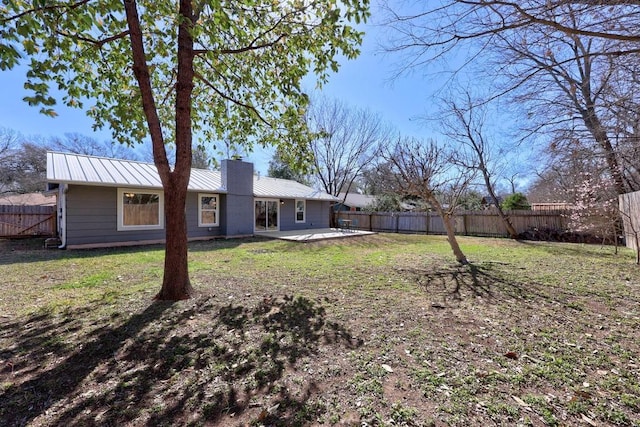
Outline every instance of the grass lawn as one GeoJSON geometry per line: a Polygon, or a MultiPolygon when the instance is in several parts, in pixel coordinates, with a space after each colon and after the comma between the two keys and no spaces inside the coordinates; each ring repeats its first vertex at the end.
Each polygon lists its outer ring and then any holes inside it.
{"type": "Polygon", "coordinates": [[[0,426],[314,426],[640,426],[640,271],[630,250],[587,245],[520,242],[501,239],[459,238],[472,266],[457,266],[443,237],[380,234],[371,236],[303,244],[259,239],[201,242],[190,245],[191,279],[197,294],[192,300],[175,303],[152,302],[163,277],[163,250],[159,247],[70,251],[43,250],[21,243],[0,242],[0,426]]]}

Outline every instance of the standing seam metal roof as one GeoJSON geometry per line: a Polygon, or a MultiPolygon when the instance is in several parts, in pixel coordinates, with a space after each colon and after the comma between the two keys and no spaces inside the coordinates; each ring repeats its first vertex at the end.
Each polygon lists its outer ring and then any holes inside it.
{"type": "MultiPolygon", "coordinates": [[[[88,185],[141,187],[146,188],[162,188],[162,184],[156,168],[153,164],[134,161],[91,156],[68,153],[47,152],[47,181],[57,183],[68,183],[88,185]]],[[[335,201],[336,198],[326,193],[294,181],[254,175],[253,191],[255,197],[274,198],[290,198],[335,201]]],[[[220,171],[215,171],[192,168],[188,190],[205,192],[226,193],[220,171]]]]}

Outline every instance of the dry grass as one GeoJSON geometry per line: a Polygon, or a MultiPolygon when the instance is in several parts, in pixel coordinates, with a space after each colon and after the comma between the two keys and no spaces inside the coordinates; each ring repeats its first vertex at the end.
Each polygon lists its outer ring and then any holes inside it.
{"type": "Polygon", "coordinates": [[[640,426],[640,272],[627,249],[615,256],[611,247],[563,244],[528,243],[461,237],[462,248],[474,264],[468,268],[455,265],[443,237],[380,235],[345,240],[298,244],[256,239],[195,243],[190,248],[191,277],[198,295],[189,301],[172,304],[151,302],[162,275],[162,251],[156,247],[87,251],[44,251],[26,244],[0,247],[0,425],[233,426],[381,425],[388,426],[493,425],[640,426]]]}

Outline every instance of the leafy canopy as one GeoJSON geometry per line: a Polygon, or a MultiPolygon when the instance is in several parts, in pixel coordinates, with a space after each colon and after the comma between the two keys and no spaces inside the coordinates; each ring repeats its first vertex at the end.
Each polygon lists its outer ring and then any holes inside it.
{"type": "Polygon", "coordinates": [[[505,197],[505,198],[501,204],[502,209],[507,210],[527,210],[532,209],[525,195],[519,192],[516,192],[505,197]]]}
{"type": "MultiPolygon", "coordinates": [[[[368,17],[368,0],[223,0],[193,1],[195,24],[191,29],[195,44],[192,127],[202,141],[225,141],[226,145],[250,148],[256,143],[263,145],[274,143],[303,152],[302,144],[297,144],[307,130],[299,116],[309,100],[301,87],[301,79],[311,71],[318,77],[319,84],[325,83],[329,72],[338,70],[338,57],[355,58],[363,35],[349,23],[359,23],[368,17]]],[[[30,105],[39,106],[42,113],[54,116],[58,93],[62,93],[61,100],[67,106],[87,109],[87,114],[94,119],[96,129],[109,125],[117,141],[129,144],[140,141],[148,135],[139,92],[132,68],[131,49],[124,9],[125,0],[26,1],[10,0],[0,4],[0,70],[7,70],[24,63],[28,68],[25,87],[30,93],[25,99],[30,105]],[[87,99],[94,103],[86,108],[87,99]]],[[[165,0],[137,0],[156,105],[163,127],[165,141],[174,142],[175,92],[178,47],[176,40],[180,21],[177,2],[165,0]]]]}

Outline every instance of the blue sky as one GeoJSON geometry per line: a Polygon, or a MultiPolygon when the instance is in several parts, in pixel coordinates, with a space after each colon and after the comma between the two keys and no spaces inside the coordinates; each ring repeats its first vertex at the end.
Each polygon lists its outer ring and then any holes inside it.
{"type": "MultiPolygon", "coordinates": [[[[405,77],[388,82],[393,70],[393,59],[378,52],[375,27],[368,25],[361,55],[357,59],[350,61],[344,60],[340,71],[332,76],[322,91],[325,95],[339,99],[355,107],[366,107],[406,135],[423,136],[430,136],[429,132],[417,118],[431,105],[429,91],[437,88],[430,79],[429,84],[419,76],[405,77]]],[[[30,107],[21,99],[28,94],[23,88],[25,70],[21,69],[0,72],[0,86],[2,93],[0,100],[0,127],[12,129],[26,136],[40,136],[45,137],[62,136],[66,133],[77,133],[95,138],[100,141],[111,140],[111,135],[108,129],[96,133],[92,129],[92,122],[82,110],[66,108],[62,105],[56,106],[57,117],[53,118],[41,115],[38,107],[30,107]]],[[[265,175],[272,150],[258,150],[249,156],[249,160],[254,162],[257,170],[265,175]]],[[[313,90],[316,82],[308,81],[308,90],[313,90]]]]}

